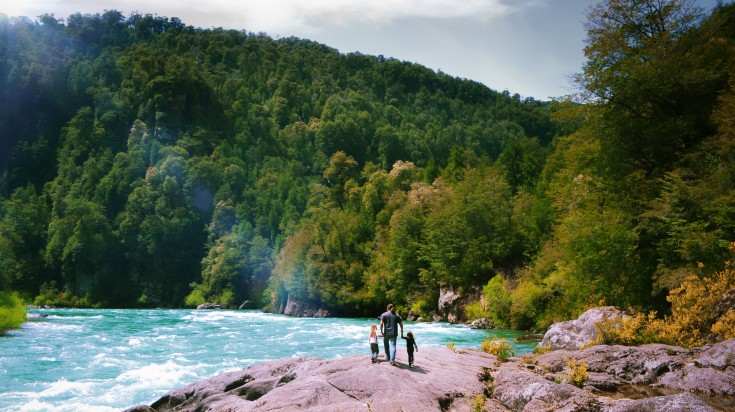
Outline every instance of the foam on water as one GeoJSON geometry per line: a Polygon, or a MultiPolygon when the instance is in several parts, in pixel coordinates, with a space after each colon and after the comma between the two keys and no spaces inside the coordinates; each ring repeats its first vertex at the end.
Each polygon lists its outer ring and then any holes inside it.
{"type": "MultiPolygon", "coordinates": [[[[378,323],[376,319],[320,319],[296,318],[253,311],[137,310],[98,310],[45,309],[30,311],[35,315],[19,330],[13,331],[0,340],[0,410],[27,411],[107,411],[124,409],[137,404],[150,404],[168,391],[225,372],[239,370],[254,364],[285,357],[315,356],[333,358],[359,354],[369,356],[370,350],[367,340],[371,323],[378,323]]],[[[438,347],[454,341],[457,346],[478,347],[484,339],[498,337],[512,338],[522,333],[502,330],[478,331],[461,325],[404,322],[404,331],[412,330],[420,347],[438,347]]],[[[530,351],[533,344],[515,345],[519,352],[530,351]]],[[[399,342],[399,360],[405,357],[405,342],[399,342]]]]}

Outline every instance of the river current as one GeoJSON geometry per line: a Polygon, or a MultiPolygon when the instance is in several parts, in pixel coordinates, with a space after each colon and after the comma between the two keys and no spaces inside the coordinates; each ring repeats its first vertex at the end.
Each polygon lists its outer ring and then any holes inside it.
{"type": "MultiPolygon", "coordinates": [[[[221,373],[243,369],[254,364],[285,357],[317,356],[324,358],[337,358],[354,354],[370,354],[368,335],[372,319],[338,318],[296,318],[253,311],[217,310],[178,310],[32,309],[24,326],[0,338],[0,411],[119,411],[138,404],[150,404],[168,391],[221,373]]],[[[419,348],[415,363],[421,364],[421,347],[442,347],[453,341],[457,347],[478,347],[487,338],[505,338],[511,342],[522,333],[503,329],[473,330],[464,325],[404,322],[404,331],[413,331],[419,348]]],[[[517,355],[531,351],[535,343],[514,344],[517,355]]],[[[406,362],[405,343],[399,339],[398,362],[406,362]]]]}

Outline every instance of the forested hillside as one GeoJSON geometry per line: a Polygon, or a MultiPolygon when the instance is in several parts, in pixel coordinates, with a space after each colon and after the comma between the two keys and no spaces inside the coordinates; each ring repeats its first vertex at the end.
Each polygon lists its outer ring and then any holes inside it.
{"type": "Polygon", "coordinates": [[[278,39],[241,31],[193,28],[175,18],[108,11],[100,15],[71,15],[65,22],[48,15],[35,19],[0,17],[0,290],[12,290],[39,303],[125,307],[176,307],[211,302],[237,306],[246,300],[258,307],[282,303],[288,296],[310,300],[338,315],[375,315],[389,300],[420,315],[434,312],[441,287],[484,298],[468,308],[468,316],[492,316],[498,323],[519,328],[541,327],[600,303],[667,310],[666,295],[689,275],[706,277],[722,269],[735,234],[735,6],[722,6],[706,17],[679,1],[667,1],[659,8],[622,0],[608,0],[589,11],[586,63],[577,80],[583,94],[553,102],[537,102],[395,59],[338,52],[324,45],[296,38],[278,39]]]}

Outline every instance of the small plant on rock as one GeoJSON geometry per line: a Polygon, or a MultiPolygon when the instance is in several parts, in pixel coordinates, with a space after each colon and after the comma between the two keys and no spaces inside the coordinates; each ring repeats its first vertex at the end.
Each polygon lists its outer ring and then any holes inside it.
{"type": "Polygon", "coordinates": [[[571,383],[578,387],[583,387],[586,382],[589,378],[589,375],[587,371],[587,363],[579,362],[575,359],[571,358],[566,358],[567,365],[569,366],[570,370],[567,375],[571,383]]]}
{"type": "Polygon", "coordinates": [[[492,370],[484,366],[479,374],[478,372],[478,380],[485,384],[484,393],[485,397],[491,397],[494,391],[494,378],[492,374],[492,370]]]}
{"type": "Polygon", "coordinates": [[[455,348],[455,344],[454,342],[450,342],[448,343],[447,343],[446,347],[452,351],[452,352],[456,352],[455,348]]]}
{"type": "Polygon", "coordinates": [[[542,345],[540,344],[533,348],[533,353],[539,355],[549,352],[552,348],[550,344],[548,345],[542,345]]]}
{"type": "Polygon", "coordinates": [[[482,412],[483,410],[484,405],[486,401],[486,397],[483,395],[478,395],[476,396],[475,396],[472,408],[473,411],[478,412],[482,412]]]}

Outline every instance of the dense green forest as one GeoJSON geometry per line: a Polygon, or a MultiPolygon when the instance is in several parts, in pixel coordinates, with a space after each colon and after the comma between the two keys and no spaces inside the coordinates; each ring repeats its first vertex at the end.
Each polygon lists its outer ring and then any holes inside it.
{"type": "Polygon", "coordinates": [[[281,304],[288,297],[305,299],[342,316],[376,315],[388,300],[420,316],[435,311],[441,287],[480,299],[466,309],[469,317],[490,316],[499,324],[520,328],[542,327],[600,304],[667,311],[666,295],[692,274],[705,278],[723,269],[735,231],[735,9],[724,4],[707,16],[684,0],[653,2],[606,0],[588,11],[585,65],[575,79],[582,93],[547,102],[491,90],[483,85],[382,56],[343,53],[311,41],[230,30],[194,28],[175,18],[110,11],[95,15],[75,14],[62,21],[47,14],[34,19],[0,16],[0,286],[38,304],[116,307],[178,307],[210,302],[238,306],[246,300],[258,308],[281,304]]]}

